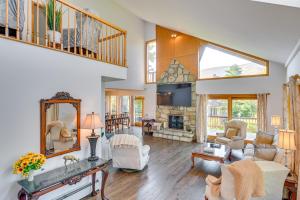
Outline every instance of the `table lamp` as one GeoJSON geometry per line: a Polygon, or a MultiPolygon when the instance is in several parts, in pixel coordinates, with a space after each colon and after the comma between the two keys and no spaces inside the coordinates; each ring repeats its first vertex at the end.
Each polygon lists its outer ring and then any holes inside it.
{"type": "Polygon", "coordinates": [[[287,168],[287,155],[289,150],[292,150],[290,151],[296,150],[295,139],[295,131],[291,130],[279,130],[278,147],[285,150],[285,165],[287,168]]]}
{"type": "Polygon", "coordinates": [[[271,118],[271,124],[274,128],[274,135],[278,134],[278,128],[280,127],[281,123],[281,117],[278,115],[273,115],[271,118]]]}
{"type": "Polygon", "coordinates": [[[94,130],[97,129],[101,128],[101,130],[104,126],[100,119],[99,115],[92,112],[91,114],[87,114],[87,115],[84,122],[82,126],[83,129],[90,129],[92,130],[91,135],[87,137],[89,141],[90,145],[91,155],[88,159],[90,161],[95,161],[99,159],[98,155],[97,157],[96,154],[96,149],[97,141],[100,136],[95,134],[94,130]]]}

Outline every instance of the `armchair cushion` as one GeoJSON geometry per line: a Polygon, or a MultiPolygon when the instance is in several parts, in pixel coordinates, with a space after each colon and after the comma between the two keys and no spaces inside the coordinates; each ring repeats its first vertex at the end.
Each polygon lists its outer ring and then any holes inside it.
{"type": "Polygon", "coordinates": [[[231,139],[236,136],[237,136],[238,130],[237,128],[228,128],[226,132],[226,137],[231,139]]]}
{"type": "Polygon", "coordinates": [[[256,148],[255,151],[255,157],[258,158],[269,161],[273,161],[277,151],[275,147],[270,147],[268,148],[256,148]]]}
{"type": "Polygon", "coordinates": [[[232,140],[226,137],[217,137],[216,140],[217,143],[226,144],[227,144],[232,140]]]}
{"type": "Polygon", "coordinates": [[[256,136],[256,141],[254,142],[258,145],[261,144],[265,144],[272,145],[273,141],[274,135],[269,134],[259,131],[256,136]]]}

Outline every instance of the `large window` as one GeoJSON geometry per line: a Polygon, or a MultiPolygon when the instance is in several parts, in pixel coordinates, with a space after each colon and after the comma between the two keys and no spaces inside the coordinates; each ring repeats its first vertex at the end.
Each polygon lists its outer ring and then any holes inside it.
{"type": "Polygon", "coordinates": [[[121,112],[123,113],[127,112],[125,113],[129,113],[130,109],[130,101],[129,96],[122,96],[121,99],[121,112]]]}
{"type": "Polygon", "coordinates": [[[261,76],[268,75],[268,61],[253,56],[247,55],[243,53],[239,53],[213,45],[208,45],[200,50],[199,63],[199,79],[216,79],[229,78],[244,77],[261,76]]]}
{"type": "Polygon", "coordinates": [[[110,113],[113,114],[117,114],[117,96],[111,96],[110,99],[110,113]]]}
{"type": "Polygon", "coordinates": [[[155,83],[156,81],[156,41],[154,40],[155,41],[150,41],[146,42],[146,75],[145,80],[146,78],[146,83],[155,83]]]}
{"type": "Polygon", "coordinates": [[[256,95],[209,95],[208,105],[207,112],[208,119],[207,128],[209,135],[214,135],[218,132],[224,131],[224,125],[228,120],[235,119],[241,120],[247,123],[247,139],[255,139],[255,134],[257,130],[257,100],[256,95]]]}

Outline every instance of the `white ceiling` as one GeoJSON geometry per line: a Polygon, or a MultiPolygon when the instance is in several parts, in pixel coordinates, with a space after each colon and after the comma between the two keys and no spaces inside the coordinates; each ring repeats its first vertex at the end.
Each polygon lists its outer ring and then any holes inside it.
{"type": "Polygon", "coordinates": [[[284,64],[285,63],[300,37],[300,8],[284,6],[247,0],[114,0],[114,1],[144,20],[182,32],[236,49],[242,51],[270,60],[284,64]]]}

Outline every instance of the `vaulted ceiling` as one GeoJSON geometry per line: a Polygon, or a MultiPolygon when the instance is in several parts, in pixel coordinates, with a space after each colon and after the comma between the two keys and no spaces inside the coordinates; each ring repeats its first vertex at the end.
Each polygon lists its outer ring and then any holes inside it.
{"type": "Polygon", "coordinates": [[[300,8],[260,2],[261,1],[272,1],[270,0],[260,0],[256,1],[246,0],[114,0],[114,1],[144,20],[182,32],[210,41],[242,51],[270,60],[284,64],[285,63],[300,37],[300,8]]]}

